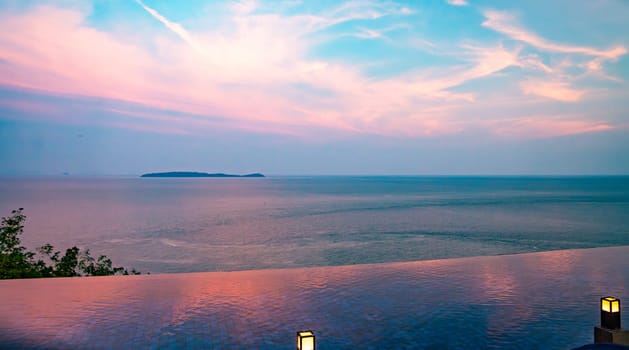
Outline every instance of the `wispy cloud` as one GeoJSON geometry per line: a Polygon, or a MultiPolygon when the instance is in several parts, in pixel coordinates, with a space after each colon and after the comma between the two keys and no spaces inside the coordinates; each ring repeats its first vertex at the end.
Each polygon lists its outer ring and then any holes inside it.
{"type": "Polygon", "coordinates": [[[392,40],[387,38],[385,34],[394,31],[402,29],[406,29],[410,26],[402,23],[399,23],[394,25],[379,29],[360,27],[357,28],[358,32],[352,35],[355,37],[367,39],[381,39],[392,40]]]}
{"type": "MultiPolygon", "coordinates": [[[[420,105],[430,100],[470,100],[469,95],[445,91],[466,81],[489,75],[513,63],[504,49],[474,53],[473,65],[464,65],[454,70],[445,69],[427,74],[412,74],[412,81],[405,77],[377,81],[367,78],[355,66],[338,63],[312,60],[305,57],[306,50],[295,49],[307,42],[301,33],[309,18],[254,16],[246,18],[247,23],[228,36],[205,37],[198,41],[182,26],[140,3],[144,9],[198,52],[210,52],[204,48],[213,47],[212,53],[206,56],[180,50],[175,42],[163,41],[165,57],[157,57],[132,46],[119,43],[113,36],[81,26],[81,14],[49,8],[10,19],[26,35],[40,38],[39,42],[50,42],[47,46],[32,46],[5,33],[4,39],[14,42],[1,51],[3,56],[11,58],[12,63],[31,72],[21,77],[8,77],[2,83],[59,89],[64,92],[115,98],[188,113],[218,115],[237,120],[267,123],[275,128],[282,125],[326,127],[356,132],[395,133],[405,129],[403,120],[412,121],[414,133],[423,134],[418,128],[437,125],[434,113],[422,114],[434,107],[420,105]],[[93,55],[98,55],[103,64],[117,74],[92,69],[93,65],[81,64],[65,66],[31,65],[29,58],[42,54],[69,62],[91,62],[93,55]],[[44,84],[35,70],[55,71],[44,84]],[[102,43],[88,52],[77,48],[90,47],[87,43],[97,40],[102,43]],[[159,59],[167,59],[170,63],[166,71],[161,65],[159,59]],[[302,97],[294,101],[287,97],[299,92],[302,97]],[[295,83],[310,88],[294,90],[295,83]],[[321,96],[311,91],[327,91],[327,96],[321,96]],[[433,120],[427,124],[419,121],[424,118],[433,120]],[[408,108],[413,110],[412,119],[407,115],[408,108]],[[45,38],[65,38],[62,42],[45,38]],[[41,23],[39,27],[30,27],[33,22],[41,23]]],[[[356,2],[339,8],[323,22],[331,23],[352,18],[377,18],[383,14],[403,11],[398,7],[377,7],[374,14],[356,2]]]]}
{"type": "Polygon", "coordinates": [[[552,99],[564,102],[576,102],[582,99],[585,93],[586,92],[572,88],[568,83],[559,81],[549,81],[537,79],[532,79],[522,82],[521,85],[522,91],[526,94],[535,95],[552,99]]]}
{"type": "Polygon", "coordinates": [[[371,29],[367,28],[358,28],[359,31],[355,34],[354,35],[355,37],[367,39],[376,39],[383,38],[384,36],[384,32],[380,30],[371,29]]]}
{"type": "Polygon", "coordinates": [[[468,6],[468,4],[467,0],[446,0],[447,3],[454,6],[468,6]]]}
{"type": "MultiPolygon", "coordinates": [[[[349,2],[308,12],[271,13],[255,0],[234,3],[219,29],[208,31],[175,23],[168,16],[136,0],[143,10],[162,25],[159,30],[141,40],[146,46],[117,34],[90,26],[87,13],[50,6],[39,6],[18,14],[0,14],[2,28],[12,28],[0,32],[0,85],[120,101],[161,111],[139,112],[121,107],[108,111],[135,121],[118,121],[118,126],[136,124],[141,119],[149,123],[159,123],[161,131],[171,126],[179,132],[202,132],[211,128],[232,127],[260,132],[305,135],[316,129],[349,133],[419,136],[459,132],[469,124],[487,126],[480,117],[492,108],[483,98],[491,95],[492,101],[516,99],[539,102],[539,97],[561,102],[584,101],[588,88],[577,88],[569,69],[537,52],[531,52],[530,47],[586,56],[588,64],[578,61],[590,74],[602,74],[601,65],[619,57],[615,52],[585,47],[551,43],[489,11],[484,25],[519,41],[499,43],[469,40],[447,44],[453,53],[442,53],[442,42],[427,37],[418,49],[410,45],[403,50],[413,50],[409,67],[388,74],[372,75],[363,63],[317,55],[318,48],[335,45],[339,34],[354,30],[359,32],[342,38],[365,44],[387,45],[398,48],[397,37],[423,37],[405,22],[421,12],[393,2],[349,2]],[[476,88],[490,81],[509,77],[500,87],[476,88]],[[486,109],[471,117],[466,111],[467,107],[481,105],[486,109]],[[421,60],[433,60],[439,64],[423,64],[421,60]],[[426,46],[433,50],[426,55],[426,46]]],[[[565,130],[599,130],[595,128],[568,128],[563,121],[547,125],[565,130]]],[[[370,61],[375,67],[386,59],[370,61]]]]}
{"type": "Polygon", "coordinates": [[[502,137],[514,138],[545,138],[586,133],[604,131],[613,128],[609,124],[603,121],[592,121],[582,116],[568,115],[534,115],[530,116],[487,122],[494,133],[502,137]]]}
{"type": "Polygon", "coordinates": [[[136,0],[137,3],[152,16],[160,22],[167,28],[178,36],[185,42],[198,52],[203,52],[201,47],[192,36],[184,27],[177,23],[170,21],[155,10],[147,6],[140,0],[136,0]]]}
{"type": "Polygon", "coordinates": [[[599,57],[607,59],[614,60],[627,53],[627,49],[623,46],[617,46],[613,48],[605,50],[598,49],[586,46],[571,45],[556,43],[541,37],[517,24],[517,18],[510,13],[501,11],[488,10],[483,13],[486,19],[482,24],[483,26],[504,34],[511,38],[525,43],[540,49],[554,52],[579,54],[599,57]]]}
{"type": "Polygon", "coordinates": [[[536,70],[545,73],[547,77],[541,78],[537,77],[525,79],[519,84],[522,92],[527,95],[542,97],[557,101],[574,103],[582,101],[590,91],[586,89],[574,87],[576,81],[585,76],[618,82],[622,80],[605,72],[604,63],[614,62],[627,53],[627,49],[623,45],[618,45],[612,48],[604,49],[588,46],[559,43],[546,39],[519,24],[516,16],[511,13],[503,11],[488,10],[484,12],[485,20],[482,25],[497,32],[505,35],[510,39],[517,41],[530,48],[537,50],[540,54],[530,53],[520,58],[521,68],[536,70]],[[547,59],[547,64],[541,57],[542,53],[546,53],[547,59]]]}
{"type": "Polygon", "coordinates": [[[230,8],[235,14],[240,15],[247,15],[252,13],[257,9],[258,5],[258,1],[254,0],[243,0],[239,1],[236,1],[229,5],[230,8]]]}
{"type": "Polygon", "coordinates": [[[612,81],[619,83],[623,82],[623,79],[612,75],[606,72],[603,66],[603,59],[599,58],[595,58],[595,59],[584,62],[578,65],[585,71],[584,76],[590,76],[601,79],[605,80],[612,81]]]}

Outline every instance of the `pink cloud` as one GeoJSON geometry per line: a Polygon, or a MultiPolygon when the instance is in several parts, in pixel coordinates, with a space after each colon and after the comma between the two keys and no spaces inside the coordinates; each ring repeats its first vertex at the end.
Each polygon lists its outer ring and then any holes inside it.
{"type": "Polygon", "coordinates": [[[118,43],[107,34],[82,26],[83,15],[73,11],[47,7],[41,7],[28,14],[20,16],[2,16],[3,27],[12,29],[0,32],[0,57],[11,64],[1,66],[0,83],[4,85],[23,87],[53,92],[99,96],[122,99],[133,96],[132,92],[139,90],[153,91],[150,82],[143,82],[141,71],[144,66],[152,61],[144,52],[132,46],[118,43]]]}
{"type": "MultiPolygon", "coordinates": [[[[83,25],[84,13],[50,7],[40,7],[19,16],[3,16],[3,25],[13,30],[0,32],[0,57],[11,64],[0,66],[0,84],[48,91],[56,93],[103,97],[143,104],[148,106],[199,115],[218,116],[234,120],[236,124],[268,124],[267,128],[300,128],[309,126],[378,133],[395,133],[400,130],[384,128],[375,120],[413,108],[415,115],[423,109],[413,99],[470,99],[464,94],[456,94],[444,90],[468,80],[490,74],[512,63],[488,53],[484,58],[488,62],[480,62],[468,69],[464,67],[452,73],[443,72],[434,77],[418,76],[411,82],[401,79],[375,81],[365,78],[356,67],[305,59],[306,44],[301,42],[304,21],[311,22],[309,18],[280,18],[276,16],[257,16],[238,19],[242,26],[228,36],[207,35],[195,38],[181,26],[170,21],[155,11],[140,3],[148,13],[180,37],[184,43],[161,39],[157,42],[160,55],[156,55],[110,34],[83,25]],[[307,92],[299,102],[284,97],[287,86],[296,83],[329,92],[330,97],[321,97],[307,92]]],[[[346,18],[378,17],[390,10],[381,9],[377,16],[361,7],[340,8],[335,18],[320,20],[329,23],[342,21],[346,18]]],[[[398,121],[384,125],[400,125],[398,121]]]]}
{"type": "MultiPolygon", "coordinates": [[[[308,39],[308,35],[342,22],[356,19],[367,20],[394,14],[407,15],[413,11],[388,4],[369,7],[367,3],[347,3],[325,14],[284,16],[275,14],[255,14],[255,3],[239,2],[234,10],[233,27],[212,33],[192,32],[138,0],[138,6],[146,11],[146,16],[163,25],[167,34],[144,39],[153,45],[151,49],[144,48],[136,41],[92,28],[85,23],[86,12],[41,6],[22,14],[0,14],[1,27],[12,29],[0,31],[0,59],[7,63],[0,65],[0,85],[77,96],[87,96],[122,101],[156,110],[161,109],[165,113],[151,113],[117,107],[113,113],[155,124],[156,131],[161,132],[170,126],[179,132],[201,132],[208,128],[225,127],[302,136],[314,129],[326,129],[339,132],[418,136],[457,132],[461,130],[462,107],[478,102],[474,93],[452,90],[469,81],[491,76],[509,67],[532,67],[544,71],[551,71],[537,56],[520,57],[520,48],[510,49],[500,45],[481,47],[468,45],[461,48],[462,63],[456,66],[422,69],[391,78],[373,79],[366,76],[359,66],[309,58],[309,50],[315,43],[308,39]]],[[[567,86],[528,86],[525,82],[522,88],[527,94],[544,96],[563,101],[576,101],[582,97],[567,86]]],[[[130,121],[117,123],[119,127],[152,129],[130,121]]]]}
{"type": "Polygon", "coordinates": [[[549,81],[533,79],[522,82],[521,85],[522,91],[526,94],[539,96],[563,102],[577,102],[581,100],[585,93],[584,91],[571,88],[568,83],[559,81],[549,81]]]}
{"type": "Polygon", "coordinates": [[[468,4],[467,0],[446,0],[447,3],[454,6],[467,6],[468,4]]]}
{"type": "Polygon", "coordinates": [[[572,116],[553,116],[537,115],[520,118],[503,120],[497,120],[488,122],[488,126],[492,129],[494,133],[502,137],[517,138],[543,138],[604,131],[613,127],[604,121],[593,121],[572,116]]]}

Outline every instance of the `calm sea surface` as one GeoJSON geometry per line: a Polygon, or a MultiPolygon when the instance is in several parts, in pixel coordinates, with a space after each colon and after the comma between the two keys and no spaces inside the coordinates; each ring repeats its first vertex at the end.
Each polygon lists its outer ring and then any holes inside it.
{"type": "Polygon", "coordinates": [[[27,220],[23,243],[32,249],[48,242],[60,249],[76,245],[90,249],[96,255],[107,254],[116,264],[154,273],[168,272],[224,271],[407,261],[517,253],[576,248],[629,245],[629,177],[280,177],[232,179],[218,178],[171,179],[159,178],[0,178],[0,215],[7,216],[13,208],[24,207],[27,220]]]}

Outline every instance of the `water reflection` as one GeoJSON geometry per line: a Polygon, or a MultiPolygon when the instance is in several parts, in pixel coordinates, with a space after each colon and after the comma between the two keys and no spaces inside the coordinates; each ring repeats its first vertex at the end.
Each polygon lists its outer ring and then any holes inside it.
{"type": "Polygon", "coordinates": [[[564,251],[508,256],[320,268],[71,279],[0,281],[0,312],[3,316],[0,326],[0,348],[87,348],[186,348],[241,348],[247,346],[274,349],[293,349],[295,330],[310,329],[316,330],[319,349],[342,349],[366,342],[374,348],[571,348],[590,342],[593,325],[597,322],[597,304],[599,296],[610,294],[628,297],[629,271],[626,260],[629,247],[596,249],[564,251]]]}

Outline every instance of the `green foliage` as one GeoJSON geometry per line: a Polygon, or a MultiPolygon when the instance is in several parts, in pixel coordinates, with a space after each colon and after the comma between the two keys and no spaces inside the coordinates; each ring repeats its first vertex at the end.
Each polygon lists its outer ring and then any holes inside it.
{"type": "Polygon", "coordinates": [[[0,253],[5,254],[10,254],[22,249],[23,251],[24,247],[18,247],[20,243],[20,239],[19,237],[23,231],[24,226],[23,223],[25,221],[26,217],[22,214],[23,208],[20,208],[12,211],[12,216],[2,218],[2,223],[0,229],[1,238],[0,241],[0,253]]]}
{"type": "Polygon", "coordinates": [[[0,226],[0,279],[23,278],[52,277],[97,276],[102,276],[120,274],[126,275],[131,274],[141,274],[134,269],[130,272],[122,267],[113,267],[112,261],[108,257],[101,255],[96,259],[90,255],[89,249],[82,251],[75,246],[66,250],[64,256],[58,251],[54,251],[54,247],[47,243],[38,249],[41,256],[50,262],[48,263],[41,259],[35,260],[36,253],[31,252],[21,245],[20,236],[23,232],[26,216],[22,213],[23,207],[11,212],[11,216],[2,218],[0,226]]]}

